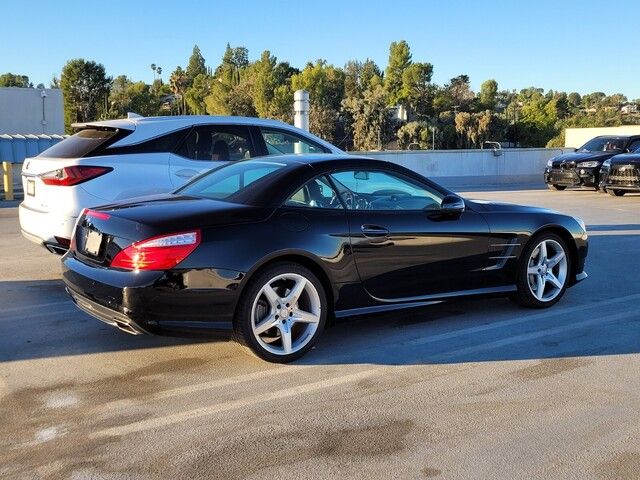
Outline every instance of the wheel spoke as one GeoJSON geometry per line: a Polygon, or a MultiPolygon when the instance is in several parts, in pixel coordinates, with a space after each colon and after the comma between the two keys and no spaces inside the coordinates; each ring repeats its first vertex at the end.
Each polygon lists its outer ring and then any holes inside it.
{"type": "Polygon", "coordinates": [[[547,258],[547,248],[546,241],[543,241],[540,245],[540,251],[538,259],[538,263],[540,264],[544,262],[547,258]]]}
{"type": "Polygon", "coordinates": [[[293,305],[297,302],[300,296],[304,290],[306,285],[306,279],[300,278],[295,284],[292,288],[290,292],[284,300],[287,304],[293,305]]]}
{"type": "Polygon", "coordinates": [[[541,275],[537,275],[536,280],[536,296],[540,301],[543,297],[545,284],[545,280],[543,276],[541,275]]]}
{"type": "Polygon", "coordinates": [[[527,272],[528,275],[538,275],[539,273],[539,267],[535,265],[528,267],[527,272]]]}
{"type": "Polygon", "coordinates": [[[287,321],[283,323],[279,323],[278,326],[281,334],[283,353],[287,354],[291,353],[292,349],[292,337],[291,326],[287,321]]]}
{"type": "Polygon", "coordinates": [[[559,289],[562,289],[563,285],[559,280],[553,273],[549,272],[548,272],[546,277],[546,281],[547,281],[559,289]]]}
{"type": "Polygon", "coordinates": [[[548,260],[548,268],[552,268],[556,266],[563,258],[564,260],[565,255],[564,251],[559,251],[555,256],[548,260]]]}
{"type": "Polygon", "coordinates": [[[255,333],[259,335],[263,333],[277,324],[278,320],[275,319],[275,314],[270,314],[263,320],[254,327],[255,333]]]}
{"type": "Polygon", "coordinates": [[[278,304],[282,302],[281,298],[269,284],[268,284],[263,287],[263,292],[273,310],[275,310],[278,304]]]}
{"type": "Polygon", "coordinates": [[[298,309],[295,309],[293,313],[292,317],[290,317],[293,322],[302,323],[319,323],[319,316],[315,315],[315,314],[298,309]]]}

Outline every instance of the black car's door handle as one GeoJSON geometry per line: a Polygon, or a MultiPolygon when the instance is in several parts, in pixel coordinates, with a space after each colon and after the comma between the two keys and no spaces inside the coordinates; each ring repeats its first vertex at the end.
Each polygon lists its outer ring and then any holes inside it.
{"type": "Polygon", "coordinates": [[[375,225],[365,224],[361,226],[362,233],[367,237],[384,237],[388,236],[389,232],[387,228],[381,226],[375,225]]]}

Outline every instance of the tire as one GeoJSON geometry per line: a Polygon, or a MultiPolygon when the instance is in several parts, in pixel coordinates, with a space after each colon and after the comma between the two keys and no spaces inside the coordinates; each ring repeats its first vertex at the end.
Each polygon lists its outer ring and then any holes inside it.
{"type": "Polygon", "coordinates": [[[255,274],[246,287],[241,297],[234,321],[235,339],[258,357],[270,362],[279,363],[288,363],[301,357],[312,348],[324,329],[326,323],[328,308],[326,293],[322,284],[313,272],[298,264],[290,262],[281,262],[269,266],[255,274]]]}
{"type": "Polygon", "coordinates": [[[564,240],[559,236],[549,232],[534,236],[527,244],[521,256],[516,281],[517,291],[512,297],[514,301],[522,306],[530,308],[547,308],[558,302],[564,294],[568,285],[572,266],[570,252],[564,240]],[[538,249],[545,243],[546,255],[538,249]],[[540,295],[537,291],[539,285],[543,287],[540,295]],[[561,249],[563,256],[556,258],[561,249]],[[558,261],[552,265],[553,260],[558,261]]]}
{"type": "Polygon", "coordinates": [[[607,189],[607,191],[609,194],[609,195],[618,197],[623,196],[626,192],[622,190],[614,189],[607,189]]]}
{"type": "Polygon", "coordinates": [[[564,186],[555,184],[547,184],[548,188],[555,191],[564,191],[567,187],[568,186],[564,186]]]}

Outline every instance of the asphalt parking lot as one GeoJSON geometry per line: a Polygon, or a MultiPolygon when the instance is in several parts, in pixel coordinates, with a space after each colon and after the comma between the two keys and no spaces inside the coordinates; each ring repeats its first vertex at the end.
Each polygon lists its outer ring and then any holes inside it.
{"type": "Polygon", "coordinates": [[[59,276],[59,259],[20,237],[16,207],[0,209],[0,478],[329,478],[559,478],[639,478],[640,470],[640,194],[616,198],[588,191],[527,190],[466,192],[469,197],[546,206],[584,218],[590,234],[589,279],[572,289],[556,307],[543,311],[524,310],[503,299],[461,301],[344,322],[331,327],[310,354],[292,366],[271,365],[247,356],[231,342],[129,336],[78,312],[65,295],[59,276]]]}

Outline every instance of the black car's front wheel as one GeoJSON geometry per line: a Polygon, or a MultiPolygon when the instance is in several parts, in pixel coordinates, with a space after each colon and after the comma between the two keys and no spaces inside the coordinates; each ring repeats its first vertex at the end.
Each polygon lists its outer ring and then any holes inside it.
{"type": "Polygon", "coordinates": [[[533,238],[526,247],[521,258],[517,281],[517,292],[514,296],[515,301],[524,306],[532,308],[544,308],[549,307],[558,302],[565,292],[568,285],[571,268],[571,260],[568,249],[563,239],[552,233],[543,233],[533,238]]]}
{"type": "Polygon", "coordinates": [[[548,184],[548,188],[555,191],[562,191],[566,189],[568,187],[566,186],[554,184],[548,184]]]}
{"type": "Polygon", "coordinates": [[[327,315],[327,301],[325,292],[321,282],[309,269],[294,263],[284,262],[272,265],[257,274],[250,282],[242,296],[235,320],[235,330],[239,341],[259,357],[270,362],[286,363],[299,358],[312,348],[325,326],[327,315]]]}

